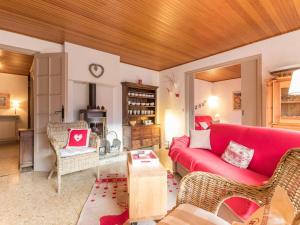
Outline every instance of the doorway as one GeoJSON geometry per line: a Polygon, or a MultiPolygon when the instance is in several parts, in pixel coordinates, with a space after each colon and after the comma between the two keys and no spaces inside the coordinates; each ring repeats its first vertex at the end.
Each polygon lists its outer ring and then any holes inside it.
{"type": "Polygon", "coordinates": [[[195,116],[211,116],[215,122],[239,124],[243,125],[260,126],[262,122],[262,114],[261,91],[262,87],[261,74],[261,57],[258,55],[228,62],[191,71],[186,73],[186,117],[187,131],[190,129],[195,127],[194,121],[195,116]]]}
{"type": "Polygon", "coordinates": [[[218,122],[227,123],[242,124],[241,92],[241,64],[237,64],[232,66],[222,67],[216,68],[208,70],[195,73],[194,78],[194,106],[195,116],[211,116],[214,121],[218,122]]]}
{"type": "Polygon", "coordinates": [[[20,149],[28,148],[28,137],[30,140],[29,134],[33,126],[33,114],[32,79],[30,73],[33,61],[33,54],[26,54],[16,51],[4,49],[0,49],[0,177],[19,173],[19,168],[25,164],[28,166],[32,166],[33,160],[33,156],[29,151],[20,153],[20,149]],[[20,145],[20,136],[27,139],[25,146],[20,145]]]}

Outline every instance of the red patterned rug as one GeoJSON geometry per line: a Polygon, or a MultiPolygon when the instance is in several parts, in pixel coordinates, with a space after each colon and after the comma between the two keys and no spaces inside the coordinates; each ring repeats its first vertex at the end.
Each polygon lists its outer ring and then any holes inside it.
{"type": "MultiPolygon", "coordinates": [[[[101,174],[100,180],[96,181],[88,198],[84,206],[79,219],[77,225],[118,225],[127,224],[126,222],[128,219],[128,205],[127,182],[127,178],[122,174],[115,173],[117,174],[101,174]]],[[[175,177],[170,173],[168,173],[168,209],[170,209],[175,205],[176,201],[176,196],[178,189],[178,183],[175,177]]],[[[148,221],[144,222],[138,224],[141,225],[149,225],[156,224],[152,221],[148,221]]]]}

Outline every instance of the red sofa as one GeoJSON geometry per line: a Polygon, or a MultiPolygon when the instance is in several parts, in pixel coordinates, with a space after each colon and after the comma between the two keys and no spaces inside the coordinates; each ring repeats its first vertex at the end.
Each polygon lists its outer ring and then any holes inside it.
{"type": "Polygon", "coordinates": [[[204,115],[200,116],[195,116],[195,121],[194,119],[195,125],[195,130],[203,130],[203,129],[200,124],[200,122],[206,122],[209,127],[211,126],[212,122],[212,117],[208,115],[204,115]]]}
{"type": "MultiPolygon", "coordinates": [[[[169,155],[175,164],[175,169],[179,165],[190,172],[199,171],[209,172],[215,174],[243,183],[251,185],[260,185],[267,181],[272,175],[281,157],[291,148],[300,147],[300,132],[278,129],[245,126],[226,124],[212,124],[210,138],[212,150],[196,149],[189,148],[189,137],[185,136],[178,138],[174,138],[170,148],[169,155]],[[253,158],[248,168],[244,169],[238,168],[222,160],[221,156],[224,151],[231,140],[255,150],[253,158]]],[[[257,208],[256,204],[245,199],[237,198],[233,198],[226,201],[226,204],[239,216],[244,219],[248,218],[257,208]]]]}

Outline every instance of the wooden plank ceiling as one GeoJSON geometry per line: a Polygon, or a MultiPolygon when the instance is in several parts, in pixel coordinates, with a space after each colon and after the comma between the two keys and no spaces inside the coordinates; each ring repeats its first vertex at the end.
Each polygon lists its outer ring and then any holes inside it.
{"type": "Polygon", "coordinates": [[[241,65],[239,64],[236,65],[212,69],[196,73],[195,73],[194,77],[197,79],[198,79],[210,82],[215,82],[233,79],[240,78],[241,78],[241,65]]]}
{"type": "Polygon", "coordinates": [[[161,70],[202,58],[257,41],[298,29],[300,25],[300,0],[156,0],[27,0],[11,0],[9,1],[0,1],[0,29],[16,32],[59,43],[66,41],[119,55],[122,62],[156,70],[161,70]]]}
{"type": "Polygon", "coordinates": [[[27,55],[14,52],[0,49],[0,73],[5,73],[19,75],[30,75],[30,70],[33,60],[33,56],[31,55],[27,55]]]}

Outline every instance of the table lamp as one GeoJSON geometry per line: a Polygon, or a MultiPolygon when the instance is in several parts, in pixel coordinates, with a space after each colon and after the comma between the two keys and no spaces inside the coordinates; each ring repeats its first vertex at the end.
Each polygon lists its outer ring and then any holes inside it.
{"type": "Polygon", "coordinates": [[[14,100],[12,101],[12,105],[15,111],[15,115],[16,115],[17,107],[18,109],[20,104],[19,101],[15,100],[14,100]]]}

